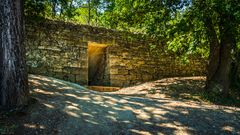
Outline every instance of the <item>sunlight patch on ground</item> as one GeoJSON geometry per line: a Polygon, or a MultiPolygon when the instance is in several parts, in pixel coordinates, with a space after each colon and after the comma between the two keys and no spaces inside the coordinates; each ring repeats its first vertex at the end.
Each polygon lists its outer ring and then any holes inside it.
{"type": "Polygon", "coordinates": [[[80,106],[76,103],[75,103],[68,101],[64,101],[67,103],[74,106],[80,106]]]}
{"type": "Polygon", "coordinates": [[[65,110],[65,112],[69,115],[73,117],[80,118],[79,114],[78,114],[75,112],[73,112],[69,110],[65,110]]]}
{"type": "Polygon", "coordinates": [[[37,128],[41,129],[45,129],[45,126],[41,125],[31,124],[24,124],[23,123],[24,127],[36,129],[37,128]]]}
{"type": "Polygon", "coordinates": [[[34,89],[35,92],[47,95],[53,95],[55,93],[53,92],[52,92],[40,89],[34,89]]]}
{"type": "Polygon", "coordinates": [[[149,113],[142,111],[141,113],[136,116],[139,118],[139,119],[148,121],[151,117],[149,114],[149,113]]]}
{"type": "Polygon", "coordinates": [[[31,84],[37,86],[42,84],[39,82],[39,81],[31,79],[31,80],[28,81],[31,83],[31,84]]]}
{"type": "Polygon", "coordinates": [[[30,84],[34,82],[37,83],[39,82],[38,86],[30,87],[34,90],[33,95],[41,101],[42,106],[42,110],[35,110],[37,114],[41,113],[41,115],[32,115],[31,117],[36,123],[25,125],[28,129],[33,128],[39,129],[38,125],[45,125],[43,132],[47,131],[51,134],[51,126],[59,131],[63,134],[78,134],[79,132],[97,134],[94,130],[105,131],[100,133],[108,133],[112,131],[113,133],[140,134],[144,135],[153,134],[184,134],[201,133],[205,133],[205,129],[209,131],[217,130],[221,132],[231,132],[234,130],[238,131],[238,124],[232,124],[238,122],[238,120],[235,112],[240,111],[239,109],[235,110],[228,107],[219,108],[219,106],[215,105],[205,104],[193,101],[188,101],[162,97],[154,97],[155,95],[159,95],[166,90],[164,89],[156,88],[156,94],[149,94],[148,92],[154,87],[161,87],[150,84],[141,85],[142,90],[137,87],[133,87],[127,91],[122,91],[124,95],[117,95],[113,93],[100,93],[89,90],[85,90],[75,87],[70,84],[63,81],[65,83],[58,83],[59,81],[48,79],[38,80],[33,78],[30,84]],[[138,96],[139,92],[148,95],[147,97],[138,96]],[[223,127],[223,123],[227,123],[228,126],[223,127]],[[53,96],[49,96],[46,94],[54,94],[53,96]],[[51,120],[46,122],[45,118],[51,120]],[[211,127],[216,123],[216,127],[211,127]],[[48,80],[49,82],[42,81],[44,80],[48,80]],[[151,99],[150,96],[154,96],[151,99]]]}
{"type": "MultiPolygon", "coordinates": [[[[66,93],[68,94],[63,94],[70,97],[73,97],[77,99],[79,99],[81,98],[75,95],[76,94],[66,93]]],[[[89,99],[88,98],[88,100],[89,100],[89,99]]]]}
{"type": "Polygon", "coordinates": [[[67,86],[62,87],[58,88],[58,90],[67,90],[72,89],[74,88],[67,86]]]}
{"type": "Polygon", "coordinates": [[[161,128],[165,128],[175,130],[174,133],[176,135],[183,135],[190,134],[189,131],[193,131],[193,129],[183,125],[180,123],[176,121],[172,122],[174,123],[165,123],[157,124],[157,126],[159,126],[161,128]]]}
{"type": "Polygon", "coordinates": [[[90,114],[86,113],[82,112],[84,113],[81,113],[81,115],[94,118],[94,116],[90,114]]]}
{"type": "Polygon", "coordinates": [[[41,103],[44,105],[49,108],[54,109],[55,107],[53,105],[45,103],[41,103]]]}
{"type": "Polygon", "coordinates": [[[150,132],[144,131],[133,129],[129,130],[133,133],[143,135],[152,135],[150,132]]]}
{"type": "Polygon", "coordinates": [[[225,126],[221,128],[223,129],[221,130],[232,132],[234,131],[234,128],[230,126],[225,126]]]}
{"type": "Polygon", "coordinates": [[[69,105],[69,106],[66,107],[67,110],[80,110],[78,107],[69,105]]]}
{"type": "Polygon", "coordinates": [[[105,102],[106,104],[111,105],[116,105],[117,103],[118,102],[106,101],[105,102]]]}
{"type": "Polygon", "coordinates": [[[86,122],[96,125],[100,124],[96,122],[91,120],[85,120],[86,122]]]}
{"type": "Polygon", "coordinates": [[[41,82],[45,82],[51,83],[52,86],[54,83],[58,85],[58,86],[61,85],[62,87],[65,86],[70,86],[71,89],[75,88],[83,90],[88,90],[88,89],[75,83],[73,83],[66,81],[58,79],[51,77],[47,77],[40,75],[35,75],[29,74],[29,82],[32,82],[39,85],[43,85],[42,84],[41,82]],[[40,82],[38,81],[42,81],[40,82]]]}
{"type": "Polygon", "coordinates": [[[112,120],[113,122],[117,122],[117,120],[115,116],[108,116],[110,115],[106,116],[106,118],[108,118],[112,120]]]}

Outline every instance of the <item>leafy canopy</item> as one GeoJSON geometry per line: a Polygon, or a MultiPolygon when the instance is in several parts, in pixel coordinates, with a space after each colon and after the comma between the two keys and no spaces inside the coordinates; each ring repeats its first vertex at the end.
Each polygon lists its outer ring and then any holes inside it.
{"type": "MultiPolygon", "coordinates": [[[[234,30],[234,34],[236,38],[238,49],[240,45],[239,41],[240,11],[240,5],[238,0],[159,0],[25,0],[25,15],[30,16],[57,19],[68,20],[83,24],[89,24],[109,28],[146,34],[162,42],[162,44],[167,45],[168,49],[173,51],[180,56],[184,58],[193,54],[199,54],[203,57],[208,57],[209,53],[209,32],[204,23],[208,18],[214,26],[214,31],[217,35],[218,39],[221,35],[220,31],[222,26],[220,19],[227,15],[231,16],[230,28],[234,30]]],[[[152,45],[153,49],[157,45],[152,45]]]]}

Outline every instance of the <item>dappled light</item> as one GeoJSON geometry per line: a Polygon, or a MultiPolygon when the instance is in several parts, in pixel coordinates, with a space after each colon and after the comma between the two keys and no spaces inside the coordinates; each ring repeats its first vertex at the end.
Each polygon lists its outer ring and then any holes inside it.
{"type": "Polygon", "coordinates": [[[185,99],[190,99],[198,101],[202,101],[199,96],[199,93],[203,92],[204,87],[205,83],[205,77],[200,76],[196,77],[180,77],[166,78],[150,82],[143,83],[138,85],[123,88],[116,92],[111,93],[114,94],[127,95],[142,96],[140,97],[162,98],[175,98],[179,100],[180,99],[184,100],[185,99]]]}
{"type": "MultiPolygon", "coordinates": [[[[118,93],[102,93],[89,90],[76,84],[72,85],[68,82],[42,76],[30,75],[31,94],[38,102],[24,118],[25,119],[19,118],[20,127],[15,131],[26,134],[33,134],[37,132],[39,134],[78,134],[80,133],[91,134],[105,133],[120,134],[118,133],[127,134],[193,134],[197,133],[204,134],[208,133],[212,134],[225,133],[229,133],[240,134],[239,119],[240,109],[237,108],[213,105],[192,101],[184,101],[171,99],[170,97],[163,98],[162,96],[152,98],[148,97],[136,96],[132,93],[125,96],[118,93]]],[[[144,89],[148,89],[148,87],[144,87],[144,89]]],[[[144,85],[140,85],[141,88],[144,85]]]]}
{"type": "Polygon", "coordinates": [[[33,124],[24,124],[24,127],[29,128],[37,129],[37,128],[41,129],[45,129],[45,127],[41,125],[33,124]]]}
{"type": "Polygon", "coordinates": [[[240,135],[240,16],[238,0],[159,0],[37,0],[1,0],[0,5],[0,110],[0,135],[16,134],[21,135],[98,135],[181,135],[185,134],[216,135],[223,135],[227,134],[240,135]]]}

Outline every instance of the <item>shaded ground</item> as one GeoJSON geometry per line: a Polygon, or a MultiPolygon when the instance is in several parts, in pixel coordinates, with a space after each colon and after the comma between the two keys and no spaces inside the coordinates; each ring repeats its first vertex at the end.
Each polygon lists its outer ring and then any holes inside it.
{"type": "Polygon", "coordinates": [[[121,89],[120,91],[114,92],[115,94],[126,95],[133,95],[142,97],[161,98],[173,98],[179,100],[192,100],[200,102],[207,102],[209,103],[223,105],[240,107],[240,95],[239,90],[232,90],[230,93],[230,97],[228,98],[223,98],[219,95],[210,96],[209,93],[204,92],[205,82],[206,78],[204,77],[198,76],[200,77],[179,77],[167,78],[155,81],[149,82],[148,82],[134,86],[121,89]]]}
{"type": "Polygon", "coordinates": [[[176,94],[172,90],[167,92],[167,89],[176,85],[169,85],[174,84],[180,85],[188,82],[192,84],[186,87],[192,90],[191,86],[195,86],[201,88],[204,77],[188,78],[193,82],[185,80],[187,78],[174,78],[167,80],[161,80],[154,82],[142,84],[134,87],[126,88],[114,93],[101,93],[85,89],[78,85],[48,77],[30,75],[30,83],[32,95],[37,101],[26,112],[22,112],[5,119],[2,115],[0,123],[2,127],[0,133],[30,134],[57,134],[82,135],[86,134],[101,135],[112,134],[116,135],[129,134],[189,134],[240,134],[240,108],[212,105],[208,103],[190,100],[185,100],[183,92],[176,94]],[[195,83],[200,85],[193,85],[195,83]],[[180,83],[177,81],[183,81],[180,83]]]}

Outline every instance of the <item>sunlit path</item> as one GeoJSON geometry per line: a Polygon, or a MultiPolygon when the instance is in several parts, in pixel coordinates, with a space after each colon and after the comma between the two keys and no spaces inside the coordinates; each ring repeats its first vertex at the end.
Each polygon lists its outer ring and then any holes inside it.
{"type": "Polygon", "coordinates": [[[222,134],[240,134],[240,121],[238,116],[240,112],[240,108],[226,107],[214,105],[203,104],[193,101],[182,101],[164,97],[154,98],[148,98],[138,97],[133,95],[127,96],[117,94],[103,93],[92,91],[78,85],[48,77],[31,75],[29,79],[32,93],[32,96],[38,100],[38,103],[32,107],[31,112],[17,119],[20,125],[17,129],[16,133],[23,134],[67,134],[71,135],[78,134],[156,134],[222,134]]]}

